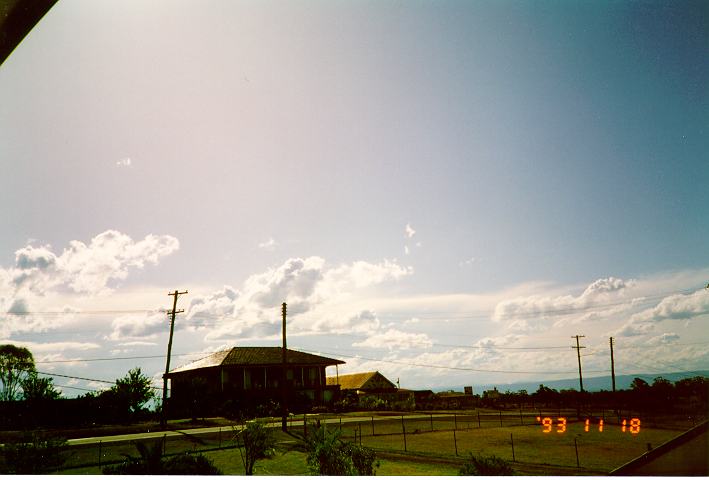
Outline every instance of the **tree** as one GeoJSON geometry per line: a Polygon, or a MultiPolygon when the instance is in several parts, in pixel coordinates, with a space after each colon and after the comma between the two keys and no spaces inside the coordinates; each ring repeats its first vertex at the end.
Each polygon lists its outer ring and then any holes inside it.
{"type": "Polygon", "coordinates": [[[38,377],[36,372],[31,372],[26,378],[22,380],[21,385],[23,393],[22,394],[23,399],[27,401],[48,400],[54,400],[60,397],[61,393],[54,387],[52,378],[38,377]]]}
{"type": "Polygon", "coordinates": [[[151,385],[151,379],[142,373],[140,367],[135,368],[130,370],[125,377],[116,380],[116,385],[111,388],[118,400],[127,405],[130,414],[134,414],[140,411],[145,404],[150,400],[155,397],[155,393],[151,385]]]}
{"type": "Polygon", "coordinates": [[[17,398],[22,381],[31,373],[35,371],[35,366],[33,357],[30,351],[24,347],[20,347],[10,344],[0,345],[0,384],[2,384],[2,390],[0,390],[0,401],[11,401],[17,398]]]}
{"type": "Polygon", "coordinates": [[[275,445],[275,441],[271,432],[263,421],[252,421],[247,423],[244,429],[237,433],[236,437],[238,442],[240,440],[239,450],[244,466],[246,475],[253,475],[253,469],[257,460],[266,457],[272,452],[275,445]]]}

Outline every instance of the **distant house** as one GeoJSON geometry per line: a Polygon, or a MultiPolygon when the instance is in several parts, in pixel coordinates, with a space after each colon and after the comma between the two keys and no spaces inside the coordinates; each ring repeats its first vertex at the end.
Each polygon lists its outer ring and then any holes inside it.
{"type": "Polygon", "coordinates": [[[339,385],[341,391],[346,392],[353,392],[358,394],[387,393],[394,393],[398,390],[396,385],[377,371],[372,372],[368,372],[340,375],[327,377],[327,385],[332,386],[339,385]]]}
{"type": "MultiPolygon", "coordinates": [[[[250,407],[271,402],[280,402],[282,397],[282,347],[235,347],[229,350],[216,352],[192,363],[171,370],[166,376],[170,382],[170,391],[169,406],[173,411],[191,407],[195,404],[200,404],[200,410],[212,410],[228,401],[237,406],[250,407]]],[[[286,387],[288,391],[289,408],[329,404],[337,397],[339,390],[338,386],[329,386],[326,382],[325,370],[327,366],[344,364],[344,361],[287,349],[286,387]]]]}

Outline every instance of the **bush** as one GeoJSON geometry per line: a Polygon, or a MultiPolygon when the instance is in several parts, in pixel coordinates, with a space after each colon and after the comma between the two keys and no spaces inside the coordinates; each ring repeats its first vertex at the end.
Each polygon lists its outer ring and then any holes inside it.
{"type": "Polygon", "coordinates": [[[60,438],[43,435],[36,432],[27,433],[20,442],[6,444],[0,448],[0,473],[7,474],[39,474],[54,471],[63,465],[64,461],[61,451],[66,444],[66,440],[60,438]]]}
{"type": "Polygon", "coordinates": [[[498,475],[502,475],[506,476],[513,475],[514,472],[510,465],[504,460],[493,455],[489,457],[479,456],[477,457],[471,454],[470,460],[464,463],[459,472],[460,475],[493,476],[498,475]]]}
{"type": "Polygon", "coordinates": [[[272,455],[275,444],[274,436],[263,421],[253,421],[247,423],[244,429],[236,434],[236,439],[242,443],[238,447],[244,466],[246,475],[253,475],[253,469],[257,460],[272,455]]]}
{"type": "Polygon", "coordinates": [[[306,440],[306,447],[308,452],[307,463],[313,473],[319,475],[375,475],[376,457],[373,450],[344,441],[340,437],[342,431],[336,430],[329,431],[323,426],[311,428],[311,434],[306,440]]]}
{"type": "Polygon", "coordinates": [[[222,473],[218,468],[214,466],[211,460],[201,454],[193,455],[184,453],[166,460],[163,464],[162,474],[169,475],[221,475],[222,473]]]}
{"type": "Polygon", "coordinates": [[[218,475],[222,472],[215,467],[209,459],[201,454],[195,455],[184,453],[177,455],[166,460],[162,459],[162,440],[158,440],[151,443],[137,443],[136,447],[141,457],[133,457],[128,454],[122,463],[105,467],[102,473],[112,475],[218,475]]]}

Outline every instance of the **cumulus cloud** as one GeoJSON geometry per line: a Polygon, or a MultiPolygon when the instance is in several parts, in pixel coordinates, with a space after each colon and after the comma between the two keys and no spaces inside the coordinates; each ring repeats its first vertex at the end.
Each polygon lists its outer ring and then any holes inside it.
{"type": "MultiPolygon", "coordinates": [[[[61,310],[65,314],[60,317],[43,315],[34,313],[49,305],[50,300],[66,301],[66,294],[94,295],[110,292],[115,282],[126,279],[131,269],[141,269],[150,264],[157,264],[161,258],[174,252],[180,247],[177,239],[168,235],[149,235],[141,240],[135,241],[128,236],[111,229],[96,236],[87,244],[74,240],[58,255],[50,245],[33,246],[28,245],[15,251],[15,264],[8,268],[0,268],[0,312],[7,314],[0,324],[0,335],[4,336],[16,332],[43,331],[71,323],[75,318],[76,308],[66,304],[61,310]]],[[[50,310],[56,310],[56,306],[51,306],[50,310]]]]}
{"type": "Polygon", "coordinates": [[[289,332],[296,333],[335,331],[368,331],[379,326],[379,321],[374,313],[364,308],[343,307],[342,302],[369,286],[396,280],[411,273],[411,269],[388,260],[377,263],[360,261],[332,266],[327,265],[322,257],[313,256],[305,258],[291,258],[278,266],[248,277],[239,290],[229,287],[193,298],[187,313],[194,325],[209,325],[209,331],[205,337],[208,341],[221,341],[240,338],[271,338],[280,334],[280,305],[286,301],[289,321],[289,332]]]}
{"type": "Polygon", "coordinates": [[[407,238],[411,238],[416,234],[416,230],[413,229],[409,223],[407,223],[405,227],[405,237],[407,238]]]}
{"type": "Polygon", "coordinates": [[[656,306],[638,313],[632,316],[631,321],[649,321],[658,322],[666,320],[691,319],[703,315],[709,314],[709,293],[705,288],[686,295],[682,294],[671,295],[665,298],[656,306]]]}
{"type": "Polygon", "coordinates": [[[168,235],[149,235],[139,241],[132,240],[129,236],[113,230],[109,230],[94,237],[88,245],[76,240],[70,242],[61,255],[54,254],[48,245],[39,247],[27,246],[17,251],[15,257],[15,267],[9,270],[14,285],[18,288],[26,288],[40,293],[48,289],[65,286],[77,293],[88,293],[93,294],[109,290],[109,282],[127,278],[129,268],[143,269],[146,264],[157,264],[160,258],[174,253],[179,247],[178,239],[168,235]]]}
{"type": "Polygon", "coordinates": [[[536,295],[516,298],[499,302],[495,308],[493,319],[498,321],[528,317],[572,314],[603,303],[613,298],[620,298],[626,290],[634,285],[634,280],[626,281],[612,277],[595,280],[578,296],[569,295],[555,296],[546,296],[536,295]]]}
{"type": "Polygon", "coordinates": [[[125,158],[122,158],[116,162],[116,166],[120,168],[129,168],[132,166],[132,162],[131,158],[127,157],[123,157],[125,158]]]}

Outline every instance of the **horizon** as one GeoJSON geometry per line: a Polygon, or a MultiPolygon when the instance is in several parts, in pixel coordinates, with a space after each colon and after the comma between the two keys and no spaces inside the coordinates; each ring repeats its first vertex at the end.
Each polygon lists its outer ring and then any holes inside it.
{"type": "Polygon", "coordinates": [[[701,2],[458,2],[361,2],[137,1],[79,0],[55,4],[0,67],[0,213],[5,220],[0,240],[0,342],[29,347],[39,371],[52,376],[65,397],[103,389],[136,365],[162,387],[173,290],[189,291],[178,299],[170,368],[230,346],[280,346],[281,302],[288,303],[288,348],[344,360],[340,374],[376,370],[410,388],[552,380],[578,375],[574,336],[581,335],[583,377],[610,373],[609,338],[613,336],[616,374],[709,370],[709,263],[706,259],[709,219],[701,207],[709,204],[708,65],[705,59],[709,13],[701,2]]]}

